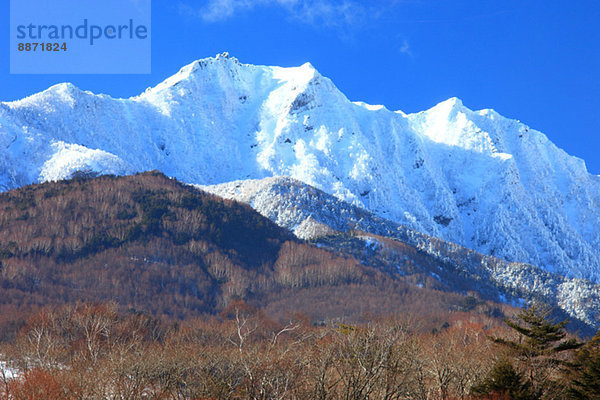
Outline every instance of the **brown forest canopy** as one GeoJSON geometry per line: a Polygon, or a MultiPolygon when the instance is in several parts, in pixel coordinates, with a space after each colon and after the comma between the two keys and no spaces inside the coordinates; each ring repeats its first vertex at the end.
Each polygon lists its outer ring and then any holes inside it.
{"type": "Polygon", "coordinates": [[[416,287],[402,277],[389,275],[377,268],[364,265],[345,253],[327,251],[298,240],[290,232],[279,227],[244,204],[218,198],[168,178],[156,171],[125,177],[104,176],[92,179],[78,179],[34,185],[0,194],[0,326],[18,325],[18,316],[25,310],[34,310],[45,305],[73,304],[79,301],[94,302],[114,301],[124,309],[142,310],[156,316],[183,319],[188,317],[219,312],[234,299],[241,299],[263,308],[276,318],[284,318],[288,312],[306,312],[314,322],[335,318],[357,320],[363,315],[411,312],[422,315],[432,315],[432,326],[442,325],[445,314],[452,310],[477,309],[486,314],[502,315],[497,306],[482,303],[458,294],[416,287]]]}

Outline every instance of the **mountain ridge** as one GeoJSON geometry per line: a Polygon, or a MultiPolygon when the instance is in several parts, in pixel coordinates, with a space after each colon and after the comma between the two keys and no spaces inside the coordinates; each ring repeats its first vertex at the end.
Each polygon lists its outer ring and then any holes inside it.
{"type": "MultiPolygon", "coordinates": [[[[260,180],[235,181],[218,185],[199,187],[203,190],[223,198],[247,203],[254,209],[280,226],[291,230],[296,236],[331,249],[342,247],[346,237],[337,238],[339,233],[363,240],[367,247],[375,245],[385,258],[386,251],[381,251],[380,247],[395,247],[388,241],[396,241],[407,245],[428,256],[438,268],[428,273],[436,275],[443,271],[450,278],[464,279],[472,290],[478,289],[496,301],[512,303],[541,301],[559,309],[572,318],[576,318],[595,328],[600,322],[600,285],[581,279],[570,279],[545,271],[538,267],[521,263],[510,263],[494,257],[482,255],[458,245],[417,232],[407,227],[381,218],[368,211],[341,201],[315,188],[293,179],[285,177],[273,177],[260,180]]],[[[398,265],[400,272],[405,268],[398,265]]]]}
{"type": "Polygon", "coordinates": [[[600,178],[586,172],[584,161],[571,157],[551,143],[545,135],[491,110],[471,111],[454,97],[428,110],[413,115],[348,100],[329,79],[322,76],[310,64],[291,68],[252,66],[225,55],[193,62],[169,79],[138,96],[123,100],[82,91],[69,84],[55,85],[52,89],[19,101],[0,104],[0,188],[5,190],[29,183],[67,178],[77,174],[125,174],[156,168],[187,183],[216,184],[241,179],[260,179],[270,176],[291,176],[352,204],[365,208],[380,216],[419,231],[510,261],[526,262],[566,276],[600,280],[600,178]]]}

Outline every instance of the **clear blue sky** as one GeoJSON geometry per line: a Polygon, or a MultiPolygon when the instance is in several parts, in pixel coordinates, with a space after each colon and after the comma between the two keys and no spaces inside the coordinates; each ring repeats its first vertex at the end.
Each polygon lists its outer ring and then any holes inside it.
{"type": "Polygon", "coordinates": [[[8,1],[3,0],[0,10],[0,100],[15,100],[59,82],[70,81],[84,89],[120,97],[132,96],[170,76],[186,63],[225,51],[247,63],[292,66],[309,61],[323,74],[329,77],[352,100],[360,100],[410,112],[420,111],[452,96],[460,98],[471,109],[493,108],[505,116],[518,119],[548,135],[551,140],[571,154],[584,159],[590,172],[600,175],[600,3],[596,1],[520,0],[489,1],[485,0],[218,0],[152,0],[152,75],[10,75],[8,55],[8,1]]]}

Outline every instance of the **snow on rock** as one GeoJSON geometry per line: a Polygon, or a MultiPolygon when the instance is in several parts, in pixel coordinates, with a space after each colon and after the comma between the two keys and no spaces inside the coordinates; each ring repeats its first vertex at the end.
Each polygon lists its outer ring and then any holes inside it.
{"type": "Polygon", "coordinates": [[[247,65],[226,54],[193,62],[162,83],[131,99],[118,99],[83,91],[70,84],[58,84],[43,92],[15,102],[0,103],[0,189],[5,190],[36,182],[67,177],[80,170],[98,173],[125,173],[156,169],[185,182],[208,185],[243,179],[289,176],[319,188],[341,200],[369,210],[382,217],[417,230],[510,261],[527,262],[570,277],[600,280],[600,179],[587,173],[583,160],[572,157],[551,143],[545,135],[491,110],[471,111],[455,97],[421,113],[410,114],[348,100],[331,81],[308,64],[292,68],[247,65]]]}
{"type": "Polygon", "coordinates": [[[293,229],[294,234],[298,237],[305,240],[312,240],[321,237],[334,234],[337,232],[328,226],[324,224],[320,223],[310,216],[309,216],[300,224],[293,229]]]}
{"type": "Polygon", "coordinates": [[[51,147],[53,153],[50,159],[43,164],[40,174],[40,178],[44,181],[55,181],[69,178],[77,176],[93,176],[101,174],[107,174],[120,175],[134,172],[120,158],[103,150],[91,149],[78,145],[61,142],[56,142],[51,147]]]}

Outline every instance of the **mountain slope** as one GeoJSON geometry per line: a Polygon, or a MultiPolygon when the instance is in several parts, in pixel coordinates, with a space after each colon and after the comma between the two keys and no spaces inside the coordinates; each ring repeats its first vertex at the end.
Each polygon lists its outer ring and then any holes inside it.
{"type": "Polygon", "coordinates": [[[437,279],[445,289],[459,292],[475,290],[497,301],[519,302],[523,300],[540,300],[559,309],[572,318],[576,318],[593,327],[600,326],[600,285],[585,280],[565,278],[557,274],[549,273],[538,267],[521,263],[510,263],[494,257],[482,255],[466,248],[417,232],[407,227],[381,218],[368,211],[341,201],[315,188],[290,178],[274,177],[261,180],[250,180],[238,181],[212,186],[203,186],[202,189],[221,197],[245,202],[280,226],[291,230],[298,236],[335,251],[343,250],[370,265],[374,265],[380,260],[380,267],[390,266],[405,274],[417,266],[420,271],[437,279]],[[362,245],[348,247],[349,236],[363,241],[362,245]],[[365,245],[370,250],[365,253],[365,245]]]}
{"type": "Polygon", "coordinates": [[[246,280],[265,273],[264,265],[273,265],[285,243],[298,243],[288,231],[277,226],[254,212],[250,207],[203,193],[169,179],[159,173],[146,173],[137,176],[82,179],[30,186],[0,194],[0,288],[3,306],[10,304],[19,306],[70,303],[77,300],[92,301],[114,300],[131,307],[148,309],[154,313],[181,316],[191,312],[212,312],[233,296],[247,296],[246,280]]]}
{"type": "MultiPolygon", "coordinates": [[[[40,307],[86,302],[91,303],[113,301],[124,309],[141,310],[155,315],[183,319],[218,313],[234,300],[242,300],[267,312],[273,318],[284,319],[295,313],[305,313],[313,323],[332,319],[358,321],[363,313],[374,315],[417,314],[429,322],[447,317],[466,303],[465,296],[447,291],[417,287],[405,277],[383,271],[377,266],[362,264],[352,256],[338,251],[328,251],[298,240],[287,230],[279,227],[244,204],[211,195],[153,172],[123,177],[104,176],[92,179],[78,179],[33,185],[0,194],[0,340],[17,326],[27,312],[40,307]]],[[[481,303],[480,313],[502,316],[503,306],[481,303]]]]}
{"type": "Polygon", "coordinates": [[[135,98],[120,99],[84,92],[69,84],[56,85],[46,91],[16,102],[0,103],[0,187],[5,190],[35,182],[102,173],[122,174],[154,169],[194,184],[216,184],[233,180],[274,176],[291,176],[350,203],[368,209],[378,215],[430,235],[510,261],[526,262],[563,275],[600,281],[600,178],[587,173],[584,163],[557,148],[543,134],[489,110],[471,111],[454,98],[421,113],[410,115],[350,101],[329,81],[308,64],[293,69],[242,64],[225,55],[193,62],[165,81],[135,98]]]}

